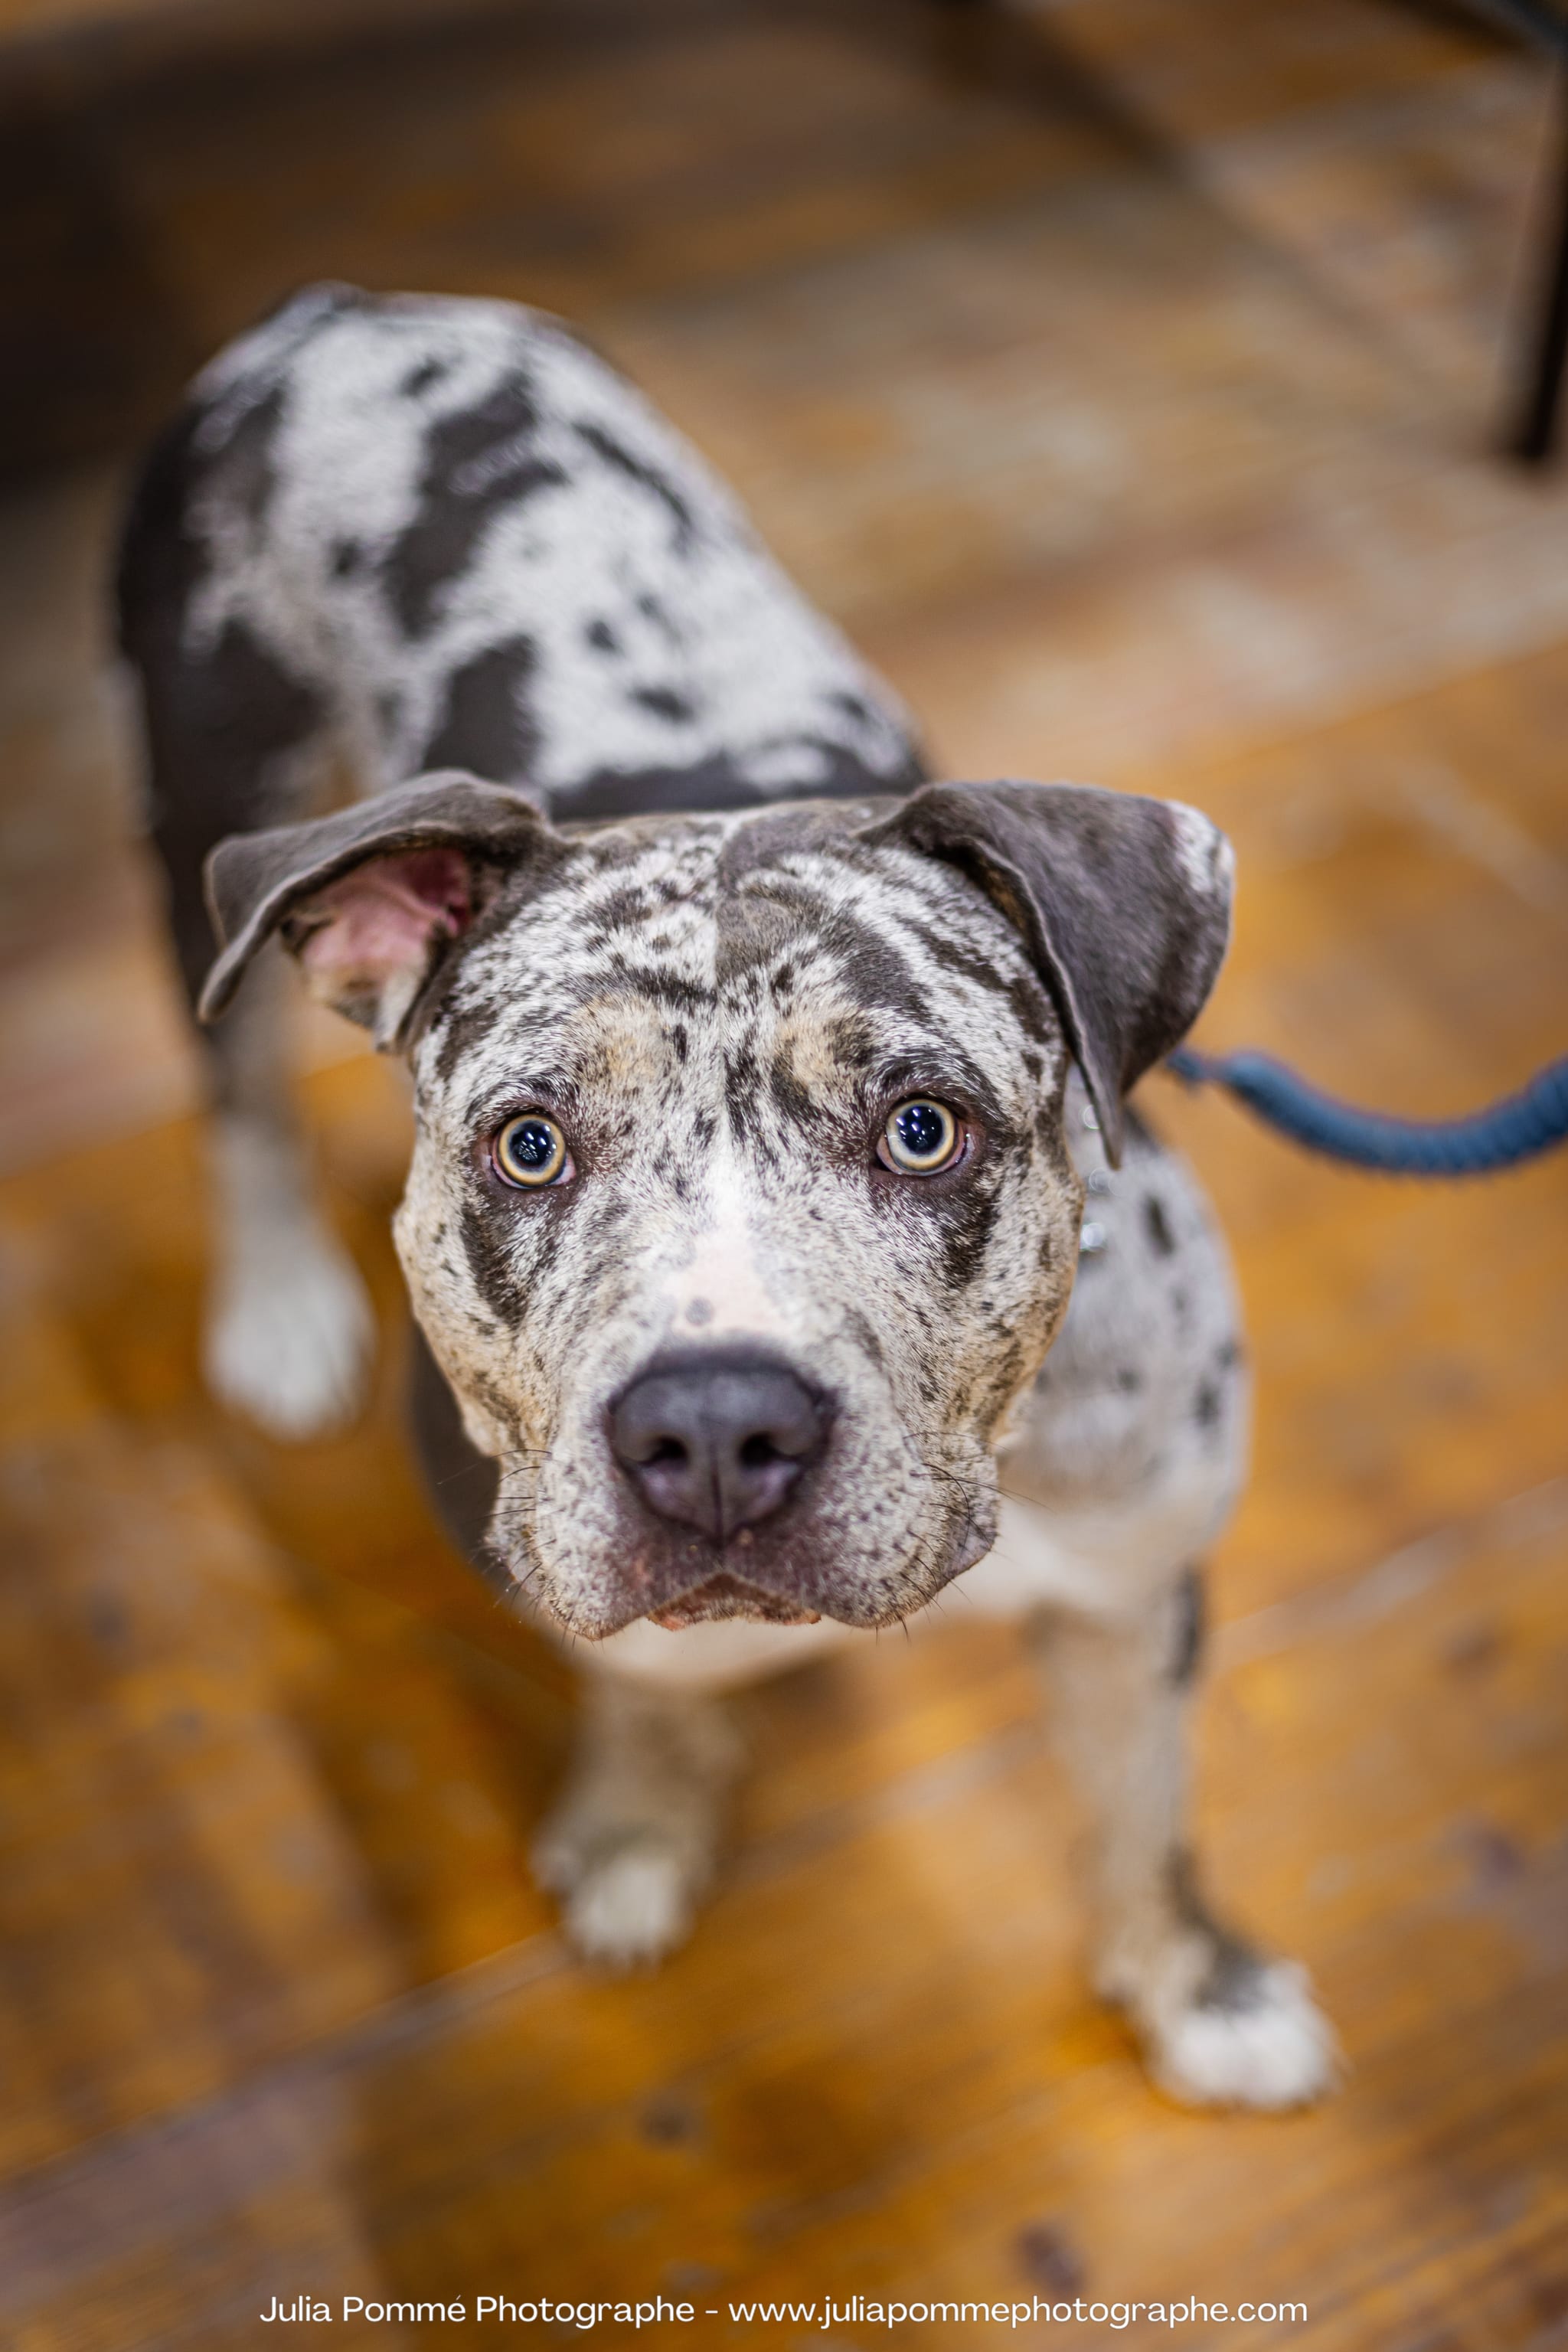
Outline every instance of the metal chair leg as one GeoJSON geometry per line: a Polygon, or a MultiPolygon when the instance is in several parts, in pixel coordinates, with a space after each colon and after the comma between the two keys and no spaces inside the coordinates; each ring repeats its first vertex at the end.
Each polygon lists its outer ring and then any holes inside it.
{"type": "Polygon", "coordinates": [[[1561,109],[1559,171],[1561,183],[1557,199],[1557,213],[1535,347],[1532,376],[1521,421],[1510,445],[1514,455],[1526,464],[1542,464],[1553,454],[1558,438],[1565,364],[1568,361],[1568,67],[1558,67],[1561,109]]]}

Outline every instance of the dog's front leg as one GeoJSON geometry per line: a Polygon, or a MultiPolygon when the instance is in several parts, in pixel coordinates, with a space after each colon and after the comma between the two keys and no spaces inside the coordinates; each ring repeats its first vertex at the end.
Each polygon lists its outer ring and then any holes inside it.
{"type": "Polygon", "coordinates": [[[209,1388],[225,1402],[280,1439],[306,1439],[340,1427],[362,1402],[374,1337],[371,1304],[357,1269],[321,1214],[289,1073],[289,978],[276,946],[258,959],[226,1024],[207,1036],[212,1079],[213,1275],[204,1343],[204,1368],[209,1388]]]}
{"type": "Polygon", "coordinates": [[[566,1931],[583,1956],[621,1969],[654,1962],[684,1940],[713,1874],[728,1800],[740,1762],[740,1742],[721,1700],[704,1695],[648,1685],[610,1673],[590,1671],[584,1678],[578,1740],[567,1786],[535,1843],[532,1860],[539,1881],[563,1899],[566,1931]]]}
{"type": "Polygon", "coordinates": [[[1205,1904],[1186,1832],[1187,1718],[1199,1643],[1201,1589],[1192,1570],[1132,1614],[1104,1619],[1051,1610],[1030,1621],[1030,1638],[1044,1675],[1057,1736],[1090,1814],[1096,1987],[1125,2010],[1138,2031],[1152,2074],[1162,2088],[1184,2103],[1284,2108],[1309,2102],[1329,2087],[1336,2064],[1332,2032],[1311,2000],[1304,1970],[1292,1963],[1266,1958],[1214,1918],[1205,1904]]]}

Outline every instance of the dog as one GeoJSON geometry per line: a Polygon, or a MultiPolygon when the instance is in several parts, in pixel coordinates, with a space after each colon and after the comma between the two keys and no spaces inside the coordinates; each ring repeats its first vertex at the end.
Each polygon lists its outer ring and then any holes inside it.
{"type": "Polygon", "coordinates": [[[1129,1089],[1189,1029],[1227,943],[1231,861],[1222,836],[1194,810],[1087,787],[932,781],[909,713],[781,572],[724,488],[640,394],[555,320],[499,301],[374,296],[332,284],[306,290],[213,361],[150,456],[129,510],[119,573],[120,641],[139,688],[152,817],[181,972],[208,1043],[217,1239],[205,1362],[217,1397],[284,1437],[319,1432],[354,1410],[372,1329],[360,1280],[317,1214],[289,1098],[281,995],[291,954],[310,989],[409,1066],[416,1139],[395,1234],[423,1343],[421,1444],[447,1494],[483,1495],[458,1538],[520,1610],[574,1643],[585,1685],[579,1756],[535,1856],[583,1952],[620,1965],[654,1959],[681,1938],[710,1877],[735,1759],[723,1691],[918,1612],[958,1578],[972,1607],[1025,1627],[1094,1827],[1095,1981],[1131,2019],[1156,2083],[1183,2101],[1285,2108],[1331,2083],[1335,2045],[1299,1967],[1261,1956],[1207,1910],[1184,1830],[1184,1731],[1202,1643],[1201,1564],[1242,1476],[1247,1397],[1232,1278],[1194,1178],[1126,1104],[1129,1089]],[[362,796],[322,809],[332,755],[347,754],[362,796]]]}

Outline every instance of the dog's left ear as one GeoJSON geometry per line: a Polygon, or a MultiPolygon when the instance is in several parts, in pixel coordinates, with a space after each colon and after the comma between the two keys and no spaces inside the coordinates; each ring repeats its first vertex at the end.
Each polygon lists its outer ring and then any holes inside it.
{"type": "Polygon", "coordinates": [[[270,936],[277,932],[301,965],[312,994],[371,1031],[378,1049],[400,1046],[409,1036],[416,1006],[444,958],[507,876],[524,864],[542,873],[567,847],[525,794],[455,772],[433,773],[318,820],[225,839],[206,861],[207,897],[221,953],[208,975],[197,1010],[205,1023],[226,1011],[248,965],[270,936]]]}
{"type": "Polygon", "coordinates": [[[1085,1080],[1112,1166],[1121,1162],[1124,1096],[1142,1074],[1179,1042],[1202,1007],[1217,974],[1228,939],[1233,860],[1225,836],[1200,813],[1181,804],[1086,787],[1003,782],[986,785],[933,784],[923,788],[860,836],[878,845],[898,845],[942,858],[967,872],[1024,935],[1085,1080]]]}

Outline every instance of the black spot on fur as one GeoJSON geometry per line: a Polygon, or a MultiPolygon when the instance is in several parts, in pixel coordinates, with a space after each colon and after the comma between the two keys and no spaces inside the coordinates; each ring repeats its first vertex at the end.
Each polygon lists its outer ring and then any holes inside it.
{"type": "Polygon", "coordinates": [[[478,1453],[466,1435],[458,1407],[416,1325],[412,1329],[408,1398],[417,1454],[429,1495],[457,1549],[502,1591],[511,1589],[511,1576],[489,1552],[486,1541],[498,1484],[497,1465],[478,1453]]]}
{"type": "Polygon", "coordinates": [[[1041,1045],[1051,1042],[1060,1034],[1048,994],[1043,985],[1031,975],[1019,974],[1008,982],[1006,989],[1008,1000],[1026,1036],[1041,1045]]]}
{"type": "MultiPolygon", "coordinates": [[[[273,782],[277,761],[311,739],[325,719],[324,704],[312,688],[289,676],[241,623],[230,621],[215,648],[187,661],[177,650],[169,663],[143,671],[144,704],[154,765],[153,837],[170,877],[170,915],[184,976],[195,1002],[216,950],[203,881],[205,855],[224,835],[277,823],[292,812],[279,803],[273,782]]],[[[214,1065],[221,1076],[227,1067],[220,1057],[214,1065]]]]}
{"type": "MultiPolygon", "coordinates": [[[[763,805],[784,797],[786,787],[773,784],[765,790],[742,773],[734,756],[726,753],[668,768],[602,769],[552,795],[552,813],[563,821],[646,816],[661,812],[731,811],[763,805]]],[[[814,797],[859,797],[889,788],[888,782],[846,758],[833,772],[822,775],[809,746],[802,749],[802,772],[793,789],[814,797]]]]}
{"type": "Polygon", "coordinates": [[[634,929],[642,923],[650,912],[648,896],[645,890],[634,884],[623,883],[609,891],[580,918],[584,939],[604,939],[618,929],[634,929]]]}
{"type": "Polygon", "coordinates": [[[851,1307],[846,1309],[845,1318],[846,1328],[871,1362],[880,1368],[884,1360],[883,1350],[878,1334],[869,1320],[860,1309],[851,1307]]]}
{"type": "Polygon", "coordinates": [[[1266,2000],[1264,1960],[1240,1937],[1226,1929],[1215,1928],[1213,1954],[1197,1996],[1197,2007],[1208,2011],[1238,2015],[1258,2009],[1266,2000]]]}
{"type": "Polygon", "coordinates": [[[1151,1246],[1158,1255],[1168,1256],[1174,1253],[1176,1244],[1163,1204],[1156,1194],[1146,1194],[1142,1206],[1144,1225],[1151,1246]]]}
{"type": "Polygon", "coordinates": [[[282,384],[277,384],[242,416],[214,469],[214,480],[220,496],[233,500],[254,526],[264,519],[276,486],[274,457],[276,441],[285,411],[286,396],[282,384]]]}
{"type": "MultiPolygon", "coordinates": [[[[326,713],[313,683],[286,670],[245,626],[231,622],[215,646],[193,654],[185,628],[190,607],[208,576],[208,547],[191,519],[197,500],[222,476],[227,452],[210,458],[199,446],[206,408],[188,403],[155,441],[136,484],[122,533],[116,584],[119,643],[140,673],[151,767],[150,809],[155,844],[168,876],[170,918],[184,983],[195,1001],[216,950],[204,887],[205,857],[223,835],[281,823],[298,813],[288,798],[286,755],[316,735],[326,713]]],[[[214,1061],[222,1086],[224,1056],[214,1061]]]]}
{"type": "Polygon", "coordinates": [[[911,792],[927,778],[924,763],[918,751],[907,741],[900,743],[892,768],[872,768],[858,751],[826,735],[804,731],[798,737],[771,743],[770,755],[776,758],[783,750],[798,751],[803,764],[798,791],[810,796],[880,795],[911,792]]]}
{"type": "Polygon", "coordinates": [[[459,1235],[474,1285],[488,1309],[500,1323],[515,1326],[523,1312],[523,1295],[496,1227],[495,1217],[472,1201],[465,1202],[459,1214],[459,1235]]]}
{"type": "Polygon", "coordinates": [[[870,1069],[878,1058],[878,1045],[869,1026],[859,1014],[839,1014],[833,1017],[826,1025],[826,1041],[836,1059],[848,1070],[861,1074],[870,1069]]]}
{"type": "Polygon", "coordinates": [[[649,492],[664,506],[672,522],[672,541],[675,551],[683,555],[689,552],[696,538],[694,520],[685,499],[658,469],[637,457],[616,437],[597,424],[579,423],[574,428],[580,440],[612,467],[649,492]]]}
{"type": "Polygon", "coordinates": [[[843,690],[834,690],[827,698],[830,704],[852,719],[860,722],[868,722],[874,718],[874,714],[864,698],[855,693],[843,690]]]}
{"type": "Polygon", "coordinates": [[[1171,1682],[1179,1687],[1188,1685],[1194,1675],[1203,1651],[1206,1615],[1205,1585],[1201,1570],[1194,1565],[1184,1570],[1175,1592],[1174,1633],[1169,1673],[1171,1682]]]}
{"type": "Polygon", "coordinates": [[[689,723],[697,715],[696,705],[688,698],[668,687],[640,687],[633,689],[630,698],[651,714],[673,724],[689,723]]]}
{"type": "Polygon", "coordinates": [[[494,1025],[497,1006],[486,997],[455,1009],[437,1010],[434,1023],[439,1033],[439,1042],[436,1049],[436,1070],[443,1085],[449,1080],[460,1062],[494,1025]]]}
{"type": "Polygon", "coordinates": [[[122,525],[115,583],[117,641],[123,655],[144,667],[180,638],[185,605],[205,570],[205,552],[189,520],[192,486],[202,467],[195,444],[205,415],[201,405],[187,403],[154,438],[133,486],[122,525]]]}
{"type": "Polygon", "coordinates": [[[737,1139],[756,1141],[758,1130],[756,1100],[761,1076],[752,1045],[745,1040],[725,1060],[725,1099],[730,1126],[737,1139]]]}
{"type": "Polygon", "coordinates": [[[1214,1429],[1219,1422],[1222,1407],[1222,1399],[1219,1390],[1214,1383],[1206,1381],[1200,1385],[1194,1400],[1194,1417],[1197,1425],[1205,1431],[1214,1429]]]}
{"type": "Polygon", "coordinates": [[[1208,1930],[1213,1923],[1200,1889],[1194,1861],[1190,1850],[1183,1845],[1172,1848],[1166,1863],[1167,1887],[1172,1909],[1177,1919],[1184,1926],[1201,1932],[1208,1930]]]}
{"type": "Polygon", "coordinates": [[[861,1007],[890,1010],[920,1024],[930,1022],[929,1000],[916,981],[908,961],[887,936],[841,910],[835,910],[821,929],[822,944],[839,959],[846,991],[861,1007]]]}
{"type": "Polygon", "coordinates": [[[670,645],[677,646],[683,642],[683,633],[674,621],[661,600],[650,593],[638,594],[637,601],[637,609],[651,625],[658,628],[670,645]]]}
{"type": "Polygon", "coordinates": [[[906,925],[907,931],[921,941],[932,960],[943,969],[956,972],[993,993],[1005,993],[1009,985],[988,960],[974,951],[951,931],[938,930],[928,923],[910,919],[906,925]]]}
{"type": "Polygon", "coordinates": [[[417,399],[448,374],[447,362],[430,356],[419,362],[404,380],[399,389],[401,396],[407,399],[417,399]]]}
{"type": "Polygon", "coordinates": [[[641,995],[678,1011],[691,1013],[711,1012],[716,1002],[712,992],[676,973],[644,964],[634,964],[619,953],[608,959],[609,969],[619,984],[630,992],[641,995]]]}
{"type": "Polygon", "coordinates": [[[774,1055],[769,1068],[769,1087],[773,1099],[785,1118],[800,1128],[810,1129],[819,1122],[823,1115],[822,1108],[796,1076],[788,1054],[784,1052],[774,1055]]]}
{"type": "Polygon", "coordinates": [[[536,752],[539,734],[525,693],[537,664],[536,648],[531,637],[521,635],[484,649],[449,676],[442,720],[424,748],[423,763],[429,768],[458,767],[499,782],[525,777],[536,752]]]}
{"type": "Polygon", "coordinates": [[[622,650],[619,639],[608,621],[601,617],[595,619],[587,625],[584,631],[585,641],[594,649],[609,656],[618,655],[622,650]]]}
{"type": "Polygon", "coordinates": [[[1246,1942],[1215,1920],[1203,1898],[1192,1856],[1184,1847],[1173,1850],[1168,1865],[1168,1886],[1173,1911],[1183,1925],[1205,1937],[1212,1954],[1197,1998],[1198,2007],[1214,2011],[1242,2012],[1256,2006],[1261,1995],[1263,1962],[1246,1942]]]}
{"type": "Polygon", "coordinates": [[[942,1203],[951,1217],[942,1247],[942,1277],[951,1294],[960,1293],[974,1281],[982,1267],[994,1230],[999,1209],[999,1195],[972,1188],[942,1203]]]}
{"type": "Polygon", "coordinates": [[[982,1393],[989,1400],[984,1418],[990,1424],[1016,1390],[1025,1371],[1024,1349],[1019,1340],[1008,1337],[1004,1328],[998,1325],[993,1331],[996,1351],[987,1360],[988,1381],[982,1393]]]}
{"type": "Polygon", "coordinates": [[[331,575],[337,580],[346,579],[356,572],[363,560],[363,549],[359,541],[352,538],[338,540],[333,545],[330,563],[331,575]]]}
{"type": "Polygon", "coordinates": [[[566,479],[560,467],[531,453],[528,444],[539,423],[535,403],[528,383],[515,376],[497,387],[476,407],[437,419],[427,432],[416,519],[399,536],[384,561],[384,577],[395,616],[405,636],[424,635],[437,616],[443,591],[469,567],[481,537],[499,512],[566,479]]]}
{"type": "Polygon", "coordinates": [[[775,992],[769,972],[796,942],[802,923],[811,919],[803,908],[802,894],[786,885],[763,886],[760,882],[737,891],[721,891],[716,907],[715,976],[729,998],[742,997],[754,1006],[775,992]]]}

